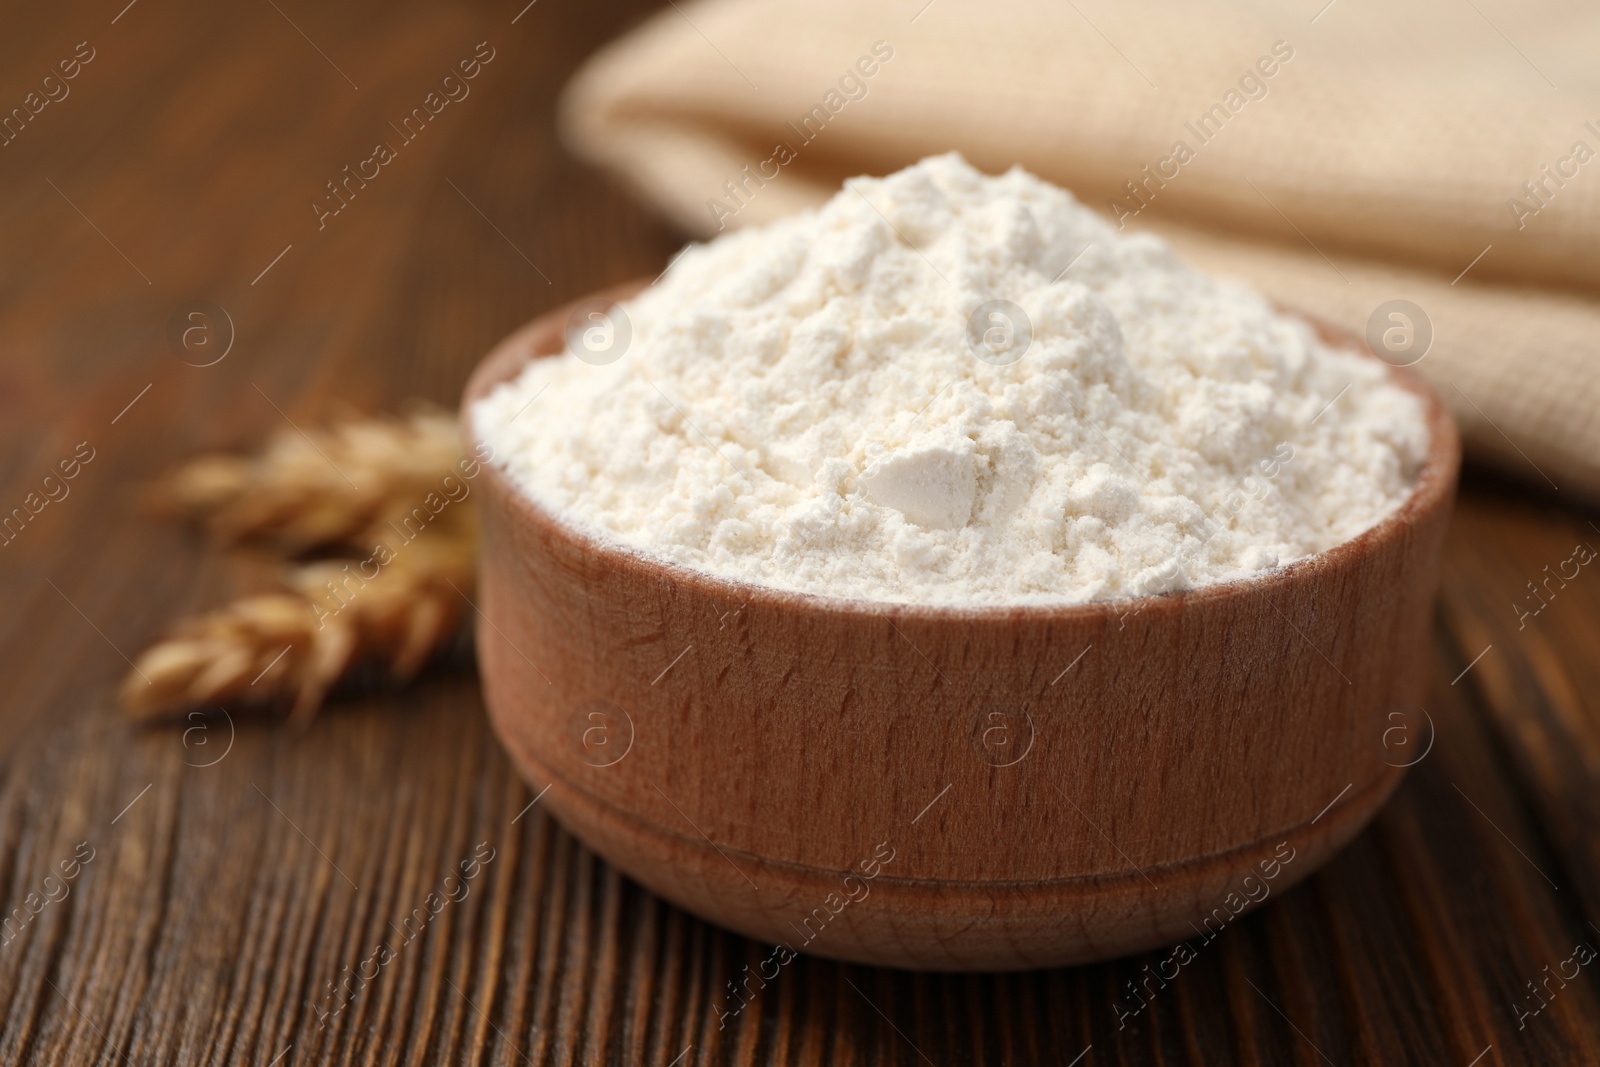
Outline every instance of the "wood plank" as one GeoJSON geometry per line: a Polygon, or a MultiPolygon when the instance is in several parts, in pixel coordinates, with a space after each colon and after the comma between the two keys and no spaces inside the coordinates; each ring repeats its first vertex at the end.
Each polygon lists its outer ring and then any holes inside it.
{"type": "Polygon", "coordinates": [[[599,863],[539,810],[493,741],[470,672],[436,672],[411,689],[346,699],[303,734],[251,715],[138,732],[121,724],[111,697],[131,655],[178,613],[222,600],[237,583],[234,563],[133,509],[135,485],[196,448],[251,442],[284,423],[421,396],[449,406],[478,356],[512,327],[568,297],[659,269],[678,241],[615,187],[567,159],[554,139],[552,96],[582,57],[642,14],[645,4],[537,5],[511,26],[518,4],[281,6],[240,7],[187,1],[90,12],[46,5],[12,12],[0,44],[5,100],[86,37],[98,56],[2,157],[0,226],[15,253],[0,262],[0,501],[18,502],[77,441],[92,441],[96,459],[0,556],[0,742],[0,909],[17,908],[86,841],[94,858],[0,949],[0,1062],[45,1064],[758,1063],[1355,1064],[1600,1063],[1600,988],[1588,967],[1519,1030],[1517,1008],[1581,938],[1600,947],[1600,724],[1596,707],[1600,582],[1584,568],[1523,628],[1510,605],[1584,538],[1600,544],[1595,515],[1481,476],[1470,480],[1449,538],[1429,698],[1437,740],[1374,826],[1316,877],[1224,931],[1122,1030],[1114,1007],[1165,953],[1024,975],[922,975],[799,959],[721,1030],[728,981],[765,952],[664,905],[599,863]],[[499,51],[465,99],[320,233],[308,204],[327,180],[462,55],[487,38],[499,51]],[[475,879],[319,1028],[329,984],[359,965],[483,841],[496,851],[475,879]],[[217,301],[235,317],[236,348],[214,368],[179,363],[161,335],[173,310],[194,297],[217,301]],[[361,85],[353,91],[317,48],[361,85]]]}

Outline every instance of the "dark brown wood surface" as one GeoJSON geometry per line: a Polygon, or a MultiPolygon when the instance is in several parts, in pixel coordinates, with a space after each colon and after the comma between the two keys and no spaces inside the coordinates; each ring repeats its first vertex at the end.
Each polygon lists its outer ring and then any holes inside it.
{"type": "Polygon", "coordinates": [[[443,5],[115,0],[93,5],[12,5],[0,31],[0,110],[20,106],[85,40],[94,57],[0,151],[0,512],[21,504],[84,441],[94,457],[0,552],[0,742],[0,911],[27,916],[0,936],[0,1062],[137,1064],[998,1063],[1586,1064],[1600,1062],[1600,968],[1569,963],[1579,942],[1600,949],[1600,576],[1545,582],[1581,541],[1600,545],[1593,511],[1470,475],[1448,540],[1425,720],[1402,724],[1422,758],[1377,822],[1321,873],[1225,930],[1121,1028],[1118,1011],[1167,953],[1033,974],[932,976],[797,959],[738,1016],[727,986],[768,952],[656,901],[585,852],[539,809],[491,738],[471,671],[434,673],[410,690],[342,701],[302,734],[249,714],[166,729],[129,730],[111,701],[131,657],[180,613],[221,602],[239,565],[133,508],[137,483],[197,449],[246,444],[349,407],[376,411],[414,395],[452,404],[476,359],[511,328],[567,298],[660,269],[679,241],[611,184],[565,157],[554,138],[552,97],[581,57],[640,17],[631,7],[551,1],[443,5]],[[495,52],[470,87],[321,229],[310,205],[484,40],[495,52]],[[226,359],[206,368],[180,362],[166,340],[169,322],[199,299],[224,307],[236,334],[226,359]],[[480,845],[494,857],[381,968],[364,961],[480,845]],[[328,998],[351,969],[372,974],[352,996],[328,998]]]}

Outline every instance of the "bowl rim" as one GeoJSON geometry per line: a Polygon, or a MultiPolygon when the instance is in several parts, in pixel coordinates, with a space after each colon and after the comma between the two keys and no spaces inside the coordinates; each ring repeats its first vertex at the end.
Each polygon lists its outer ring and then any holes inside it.
{"type": "MultiPolygon", "coordinates": [[[[490,483],[526,520],[609,565],[671,578],[678,586],[703,595],[740,601],[743,606],[841,618],[888,617],[913,621],[1091,623],[1154,609],[1163,613],[1296,585],[1327,569],[1352,566],[1382,543],[1405,538],[1417,518],[1449,503],[1461,461],[1459,430],[1441,398],[1415,371],[1380,360],[1357,336],[1298,310],[1279,305],[1279,310],[1308,324],[1322,341],[1384,365],[1392,382],[1420,399],[1429,433],[1428,447],[1409,494],[1392,512],[1351,539],[1258,575],[1157,594],[1137,594],[1081,603],[939,604],[876,600],[797,591],[719,575],[649,553],[609,535],[606,531],[565,521],[525,492],[493,458],[481,463],[490,483]]],[[[561,348],[538,343],[546,333],[552,341],[562,337],[560,326],[577,307],[625,301],[651,285],[641,279],[608,287],[550,309],[504,338],[477,365],[464,388],[458,416],[461,439],[470,452],[481,440],[474,429],[475,403],[520,373],[533,360],[559,354],[561,348]]]]}

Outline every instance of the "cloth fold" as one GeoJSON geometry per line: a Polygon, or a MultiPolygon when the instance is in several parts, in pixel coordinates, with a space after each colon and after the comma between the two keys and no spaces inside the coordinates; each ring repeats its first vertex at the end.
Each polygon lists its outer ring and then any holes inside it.
{"type": "Polygon", "coordinates": [[[990,172],[1018,164],[1066,187],[1124,227],[1155,229],[1199,267],[1243,278],[1276,299],[1389,347],[1389,359],[1414,363],[1454,410],[1472,455],[1543,487],[1600,500],[1600,363],[1600,66],[1600,10],[1546,2],[1507,8],[1424,0],[1400,6],[1345,0],[1286,13],[1215,3],[1124,4],[1022,0],[704,0],[674,5],[596,55],[574,79],[563,101],[563,128],[575,152],[614,172],[695,237],[771,219],[821,203],[855,173],[882,174],[953,147],[990,172]]]}

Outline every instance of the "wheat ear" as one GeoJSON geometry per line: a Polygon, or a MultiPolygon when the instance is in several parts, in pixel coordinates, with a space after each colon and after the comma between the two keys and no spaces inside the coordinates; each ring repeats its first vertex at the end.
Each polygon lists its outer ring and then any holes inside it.
{"type": "Polygon", "coordinates": [[[461,458],[455,419],[431,408],[407,416],[347,419],[324,430],[286,429],[275,435],[258,456],[209,455],[196,458],[170,474],[149,493],[149,503],[159,512],[203,521],[211,535],[229,543],[247,539],[271,543],[289,555],[323,545],[351,542],[403,503],[408,509],[430,491],[436,491],[461,458]]]}
{"type": "Polygon", "coordinates": [[[130,718],[150,720],[233,701],[291,704],[291,718],[302,721],[315,713],[330,689],[362,665],[375,664],[395,680],[407,680],[456,633],[476,577],[477,522],[471,503],[451,496],[444,481],[461,460],[451,423],[436,415],[346,423],[294,447],[281,436],[257,459],[217,456],[192,461],[156,492],[168,509],[206,520],[218,537],[263,539],[281,550],[307,545],[336,546],[346,555],[285,565],[282,592],[251,596],[180,624],[174,634],[143,653],[121,689],[122,704],[130,718]],[[334,465],[374,486],[355,498],[334,465]],[[307,450],[317,456],[317,466],[305,462],[307,450]]]}
{"type": "Polygon", "coordinates": [[[229,702],[290,703],[292,719],[302,720],[315,713],[330,689],[362,664],[377,664],[394,680],[406,681],[455,634],[475,576],[475,546],[470,539],[438,532],[401,547],[372,578],[363,578],[345,562],[325,560],[295,567],[288,576],[289,591],[247,597],[181,624],[174,635],[143,652],[121,690],[123,705],[129,716],[144,721],[229,702]]]}

